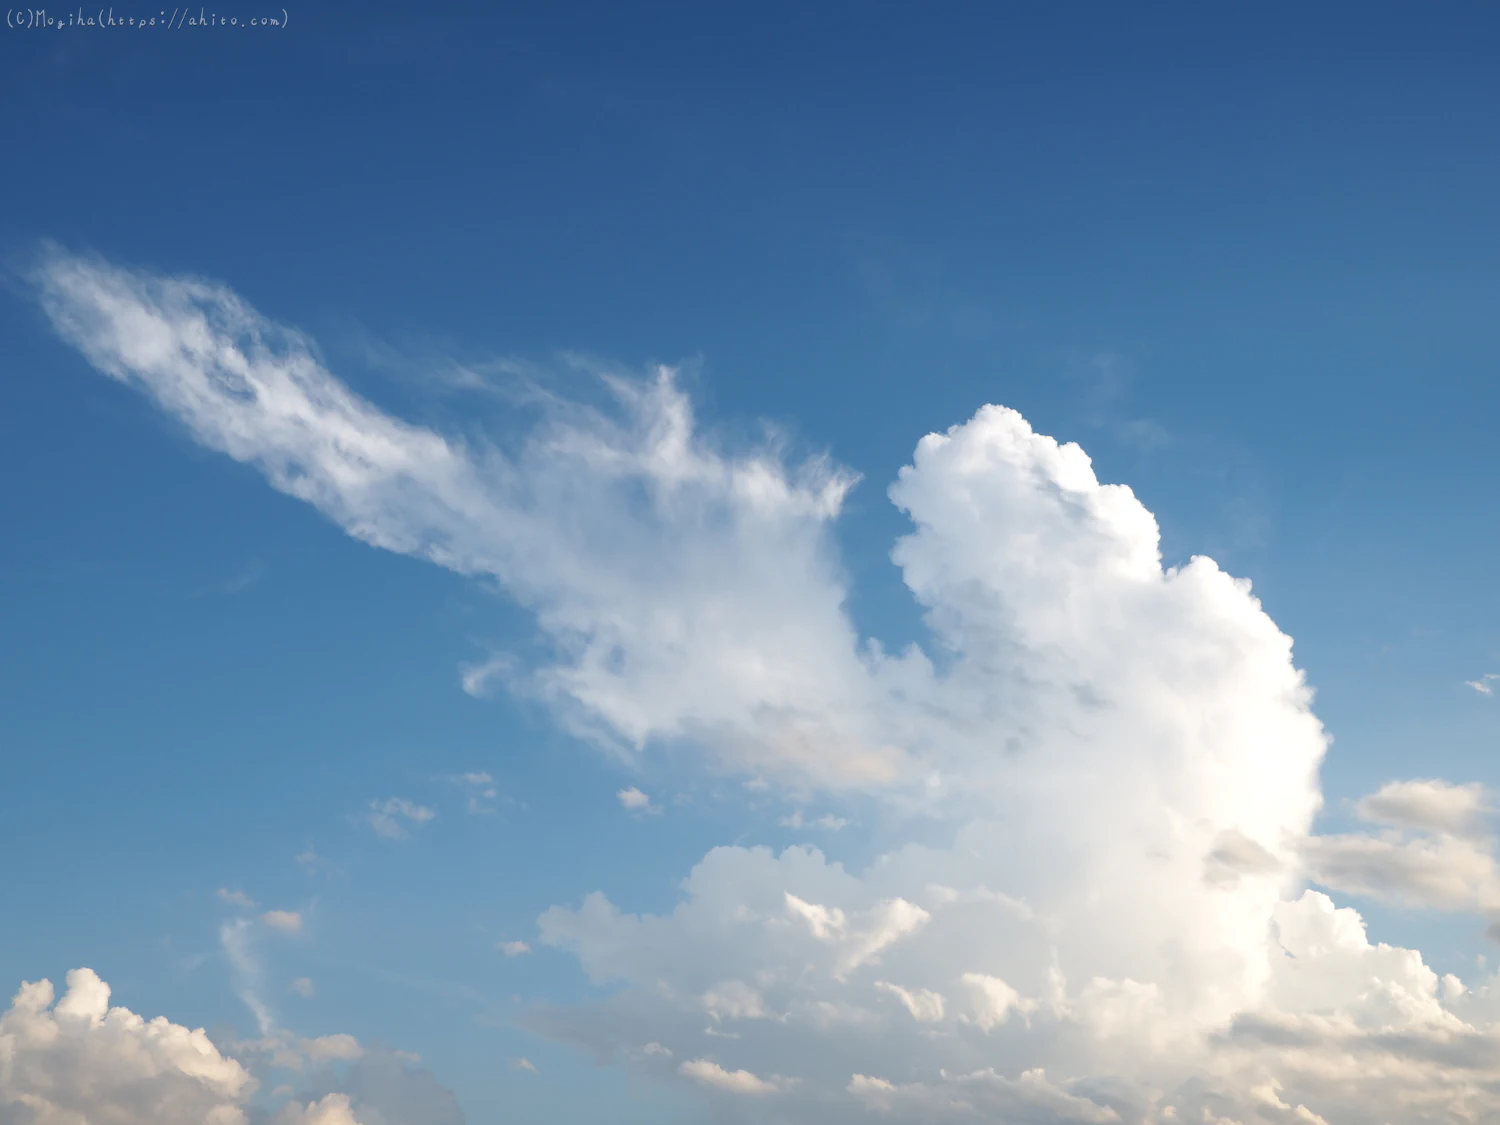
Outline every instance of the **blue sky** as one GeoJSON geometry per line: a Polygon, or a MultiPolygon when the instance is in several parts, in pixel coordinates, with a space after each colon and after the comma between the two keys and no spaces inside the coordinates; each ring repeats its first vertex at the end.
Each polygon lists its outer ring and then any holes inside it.
{"type": "MultiPolygon", "coordinates": [[[[1226,1077],[1215,1101],[1179,1100],[1157,1060],[1113,1055],[1081,992],[1049,1010],[1096,1038],[1008,1032],[1044,1010],[988,921],[938,932],[931,872],[883,883],[917,848],[994,853],[973,883],[1088,929],[1083,891],[1169,807],[1234,871],[1251,932],[1310,885],[1467,991],[1433,993],[1476,1037],[1495,1027],[1485,928],[1500,909],[1487,822],[1500,717],[1486,674],[1498,673],[1494,421],[1499,412],[1496,14],[1480,5],[1187,6],[575,5],[289,10],[285,29],[14,30],[0,34],[3,399],[3,813],[6,989],[89,966],[130,1010],[209,1033],[259,1084],[222,1095],[251,1119],[326,1123],[832,1120],[863,1105],[924,1121],[942,1070],[1016,1076],[1043,1064],[1057,1090],[1045,1121],[1086,1120],[1103,1073],[1159,1091],[1107,1103],[1119,1119],[1282,1120],[1226,1077]],[[1126,485],[1157,520],[1167,568],[1204,554],[1252,587],[1317,695],[1309,713],[1241,592],[1137,606],[1100,558],[1151,540],[1112,492],[1080,483],[1040,434],[1083,446],[1101,483],[1126,485]],[[798,977],[806,950],[748,969],[735,906],[698,930],[683,883],[700,863],[708,884],[804,905],[776,918],[834,957],[823,988],[798,977]],[[248,360],[254,390],[182,399],[206,369],[194,324],[248,360]],[[903,572],[890,553],[914,523],[886,494],[924,435],[970,424],[914,471],[904,506],[924,529],[903,572]],[[858,1035],[824,1027],[805,1074],[797,1022],[820,1004],[871,1014],[858,1035]],[[1007,982],[1023,1000],[963,1015],[961,971],[1007,982]],[[1112,780],[1129,815],[1058,795],[1073,773],[1112,780]],[[1124,705],[1118,728],[1058,707],[1063,686],[1124,705]],[[799,844],[842,864],[858,886],[795,873],[799,844]],[[1033,654],[995,681],[978,636],[1033,654]],[[290,416],[269,406],[288,371],[314,391],[290,416]],[[592,892],[649,921],[640,933],[582,905],[592,892]],[[1196,675],[1220,644],[1265,663],[1196,675]],[[682,450],[659,442],[689,403],[697,420],[682,450]],[[1009,775],[1006,726],[1039,748],[1009,775]],[[935,687],[899,655],[914,643],[935,665],[935,687]],[[181,350],[170,364],[150,349],[146,320],[181,350]],[[292,1046],[353,1035],[362,1053],[292,1046]],[[331,387],[363,404],[329,413],[331,387]],[[269,1060],[277,1036],[301,1070],[269,1060]]],[[[1188,936],[1214,910],[1180,891],[1181,970],[1063,943],[1074,974],[1159,987],[1167,1023],[1203,1032],[1280,994],[1262,981],[1220,1011],[1194,957],[1263,957],[1262,937],[1188,936]]],[[[1355,1095],[1252,1059],[1328,1122],[1360,1119],[1355,1095]]],[[[1351,994],[1309,1014],[1373,1027],[1351,994]]],[[[1115,873],[1154,902],[1150,865],[1115,873]]]]}

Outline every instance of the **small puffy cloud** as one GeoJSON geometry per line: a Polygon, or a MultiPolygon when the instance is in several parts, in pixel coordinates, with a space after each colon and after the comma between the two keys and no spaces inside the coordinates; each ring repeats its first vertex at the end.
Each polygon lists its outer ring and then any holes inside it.
{"type": "Polygon", "coordinates": [[[302,998],[313,998],[316,994],[316,985],[310,978],[302,977],[289,982],[289,990],[302,998]]]}
{"type": "Polygon", "coordinates": [[[231,890],[220,887],[216,893],[220,901],[233,906],[244,909],[254,909],[258,904],[241,890],[231,890]]]}
{"type": "Polygon", "coordinates": [[[460,669],[460,680],[463,691],[472,698],[483,699],[491,695],[497,687],[514,678],[518,670],[518,662],[507,654],[499,654],[481,662],[465,666],[460,669]]]}
{"type": "Polygon", "coordinates": [[[1470,833],[1491,809],[1485,788],[1477,783],[1455,785],[1439,779],[1392,781],[1356,803],[1356,812],[1361,818],[1371,823],[1412,829],[1460,834],[1470,833]]]}
{"type": "Polygon", "coordinates": [[[1500,674],[1492,673],[1487,673],[1476,680],[1465,681],[1465,685],[1470,687],[1479,694],[1491,697],[1494,693],[1494,682],[1500,679],[1500,674]]]}
{"type": "Polygon", "coordinates": [[[659,806],[654,805],[648,795],[636,787],[628,787],[618,791],[616,795],[620,803],[627,811],[645,813],[656,813],[660,811],[659,806]]]}
{"type": "Polygon", "coordinates": [[[300,933],[303,927],[303,917],[298,911],[272,910],[263,913],[260,917],[263,924],[275,930],[285,933],[300,933]]]}
{"type": "Polygon", "coordinates": [[[893,995],[903,1005],[914,1020],[925,1023],[941,1022],[945,1014],[945,999],[941,994],[925,989],[906,989],[886,981],[875,981],[875,988],[893,995]]]}
{"type": "Polygon", "coordinates": [[[1456,785],[1439,779],[1392,781],[1354,804],[1358,817],[1378,827],[1377,831],[1310,837],[1301,848],[1309,877],[1322,886],[1409,907],[1478,912],[1500,911],[1500,871],[1488,822],[1493,810],[1488,792],[1479,784],[1456,785]]]}
{"type": "Polygon", "coordinates": [[[421,825],[433,819],[437,815],[432,809],[399,797],[394,797],[384,800],[371,800],[365,820],[377,834],[388,839],[404,839],[409,833],[409,824],[421,825]]]}
{"type": "Polygon", "coordinates": [[[537,1073],[537,1068],[530,1060],[524,1057],[510,1059],[510,1066],[514,1069],[533,1073],[537,1073]]]}
{"type": "Polygon", "coordinates": [[[678,1069],[680,1074],[706,1086],[732,1094],[757,1096],[775,1093],[782,1087],[783,1081],[776,1077],[764,1079],[747,1070],[727,1070],[711,1060],[700,1058],[682,1062],[678,1069]]]}
{"type": "Polygon", "coordinates": [[[419,1065],[415,1057],[404,1052],[371,1047],[352,1060],[341,1060],[321,1071],[306,1076],[298,1083],[303,1101],[336,1093],[345,1096],[361,1125],[464,1125],[466,1118],[453,1093],[440,1084],[431,1072],[419,1065]]]}
{"type": "Polygon", "coordinates": [[[520,956],[531,952],[531,948],[527,942],[519,940],[499,942],[496,948],[509,958],[520,956]]]}
{"type": "Polygon", "coordinates": [[[1318,885],[1398,905],[1416,908],[1485,912],[1500,909],[1500,876],[1490,843],[1449,835],[1409,837],[1397,832],[1375,836],[1350,834],[1315,837],[1306,842],[1303,851],[1309,875],[1318,885]]]}
{"type": "Polygon", "coordinates": [[[349,1096],[342,1094],[330,1094],[315,1102],[305,1106],[295,1103],[284,1106],[271,1118],[271,1125],[367,1125],[355,1115],[349,1096]]]}
{"type": "Polygon", "coordinates": [[[990,1031],[1006,1023],[1013,1013],[1026,1013],[1036,1008],[1036,1001],[1029,999],[1023,999],[1017,991],[1003,979],[977,972],[966,972],[961,975],[960,980],[969,990],[971,1001],[970,1012],[962,1018],[986,1032],[990,1031]]]}

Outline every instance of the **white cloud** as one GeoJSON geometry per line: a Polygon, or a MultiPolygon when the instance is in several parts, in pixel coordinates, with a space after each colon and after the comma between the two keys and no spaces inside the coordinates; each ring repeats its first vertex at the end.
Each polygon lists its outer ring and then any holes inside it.
{"type": "Polygon", "coordinates": [[[343,1094],[330,1094],[316,1102],[305,1106],[292,1104],[283,1107],[272,1119],[272,1125],[364,1125],[355,1115],[349,1097],[343,1094]]]}
{"type": "Polygon", "coordinates": [[[531,948],[525,941],[515,940],[498,943],[497,948],[507,957],[517,957],[531,952],[531,948]]]}
{"type": "Polygon", "coordinates": [[[1372,823],[1412,829],[1438,831],[1461,835],[1472,831],[1483,816],[1492,811],[1485,789],[1479,784],[1454,785],[1436,778],[1390,782],[1375,793],[1361,799],[1355,807],[1361,818],[1372,823]]]}
{"type": "Polygon", "coordinates": [[[243,1104],[256,1086],[251,1074],[238,1062],[219,1053],[203,1030],[191,1030],[161,1018],[147,1020],[122,1007],[109,1007],[110,988],[90,969],[77,969],[68,973],[66,994],[54,1004],[55,993],[49,981],[24,984],[0,1019],[0,1120],[47,1125],[107,1121],[114,1125],[248,1125],[243,1104]]]}
{"type": "Polygon", "coordinates": [[[1500,909],[1500,873],[1495,862],[1492,842],[1444,834],[1418,835],[1388,832],[1375,836],[1357,834],[1322,836],[1309,839],[1303,849],[1311,878],[1320,885],[1398,905],[1419,908],[1482,912],[1500,909]]]}
{"type": "Polygon", "coordinates": [[[536,431],[508,451],[395,420],[336,381],[303,338],[267,322],[226,289],[54,255],[37,273],[44,305],[58,330],[108,375],[141,389],[206,445],[250,465],[363,541],[500,583],[534,615],[554,654],[538,669],[504,653],[465,675],[473,695],[500,683],[548,703],[570,730],[628,756],[662,745],[804,803],[820,790],[843,790],[882,809],[876,858],[852,872],[813,849],[714,848],[686,878],[678,905],[662,914],[628,915],[598,892],[538,919],[543,942],[573,952],[592,980],[617,986],[607,1001],[529,1012],[533,1028],[733,1101],[745,1120],[857,1121],[882,1108],[896,1121],[1305,1123],[1481,1120],[1500,1114],[1500,986],[1441,982],[1417,952],[1369,942],[1358,914],[1301,887],[1309,872],[1328,886],[1460,909],[1491,909],[1494,880],[1488,839],[1458,788],[1431,781],[1386,788],[1359,805],[1376,832],[1312,839],[1326,739],[1285,637],[1249,590],[1205,557],[1164,569],[1156,520],[1126,486],[1100,483],[1084,451],[1035,432],[1016,411],[987,406],[966,423],[924,438],[888,495],[913,525],[891,555],[926,620],[928,640],[893,654],[856,634],[830,529],[855,476],[820,459],[793,466],[775,444],[733,452],[700,431],[669,371],[643,382],[603,373],[616,405],[610,413],[550,402],[536,431]]]}
{"type": "Polygon", "coordinates": [[[533,1073],[537,1073],[537,1068],[530,1060],[524,1057],[510,1059],[510,1066],[514,1069],[533,1073]]]}
{"type": "Polygon", "coordinates": [[[886,981],[876,981],[874,987],[895,996],[906,1009],[914,1020],[925,1023],[941,1022],[945,1014],[945,999],[941,994],[925,989],[909,990],[886,981]]]}
{"type": "Polygon", "coordinates": [[[1500,679],[1500,674],[1492,673],[1486,673],[1477,680],[1465,681],[1465,685],[1470,687],[1480,694],[1491,697],[1494,693],[1493,682],[1500,679]]]}
{"type": "Polygon", "coordinates": [[[618,791],[616,795],[620,803],[626,810],[634,812],[653,813],[661,812],[659,806],[654,805],[648,795],[636,787],[628,787],[618,791]]]}
{"type": "Polygon", "coordinates": [[[258,904],[242,891],[238,890],[231,891],[222,887],[216,892],[218,898],[224,903],[244,909],[254,909],[258,904]]]}
{"type": "Polygon", "coordinates": [[[396,796],[385,800],[372,800],[365,820],[377,834],[388,839],[404,839],[409,833],[408,824],[420,825],[434,819],[437,814],[430,808],[396,796]]]}
{"type": "Polygon", "coordinates": [[[262,913],[261,918],[262,923],[271,928],[284,933],[299,933],[303,927],[303,919],[300,912],[280,910],[272,910],[262,913]]]}
{"type": "Polygon", "coordinates": [[[1479,784],[1455,785],[1434,778],[1391,782],[1356,803],[1355,812],[1364,820],[1380,827],[1373,833],[1339,834],[1309,838],[1302,847],[1310,877],[1323,886],[1403,906],[1474,912],[1500,911],[1500,868],[1495,861],[1495,841],[1489,822],[1493,809],[1488,792],[1479,784]]]}
{"type": "Polygon", "coordinates": [[[755,1096],[775,1093],[783,1084],[779,1078],[763,1079],[746,1070],[727,1070],[710,1060],[700,1058],[682,1062],[678,1070],[681,1074],[700,1083],[734,1094],[755,1096]]]}
{"type": "Polygon", "coordinates": [[[310,978],[302,977],[290,981],[289,990],[300,997],[310,999],[316,995],[316,985],[310,978]]]}
{"type": "MultiPolygon", "coordinates": [[[[251,1099],[261,1085],[248,1065],[217,1047],[202,1029],[193,1030],[160,1017],[146,1019],[123,1007],[110,1007],[111,989],[91,970],[84,968],[67,973],[67,991],[59,1001],[49,980],[24,984],[0,1019],[0,1121],[26,1125],[250,1125],[251,1099]]],[[[313,1104],[287,1103],[271,1118],[275,1125],[380,1125],[386,1119],[357,1117],[347,1096],[334,1093],[313,1104]]],[[[359,1045],[348,1035],[312,1040],[278,1040],[280,1061],[302,1062],[359,1057],[359,1045]]],[[[249,1054],[258,1058],[269,1053],[251,1044],[249,1054]]]]}
{"type": "Polygon", "coordinates": [[[35,273],[45,308],[58,331],[105,373],[145,392],[205,445],[259,468],[275,488],[311,503],[357,539],[469,574],[495,577],[533,613],[558,654],[554,665],[509,677],[504,656],[470,672],[465,687],[478,694],[497,677],[552,704],[570,728],[624,753],[655,739],[700,742],[720,760],[835,783],[875,784],[898,774],[902,753],[874,738],[865,666],[846,618],[828,528],[854,478],[818,458],[789,469],[774,446],[728,455],[696,433],[690,405],[666,369],[645,384],[605,373],[617,409],[609,413],[554,403],[541,427],[514,453],[467,443],[393,419],[337,381],[321,364],[307,338],[267,321],[222,285],[122,271],[102,262],[54,254],[35,273]]]}

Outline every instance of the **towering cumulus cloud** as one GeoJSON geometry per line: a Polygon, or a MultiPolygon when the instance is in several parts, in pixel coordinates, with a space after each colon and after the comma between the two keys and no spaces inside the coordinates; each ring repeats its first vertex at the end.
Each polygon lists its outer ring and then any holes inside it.
{"type": "Polygon", "coordinates": [[[813,849],[715,848],[688,876],[678,908],[663,916],[625,915],[601,893],[541,916],[540,940],[575,953],[588,975],[616,990],[597,1006],[533,1009],[529,1025],[712,1098],[725,1121],[1308,1123],[1478,1121],[1500,1115],[1500,1034],[1493,1023],[1494,985],[1438,978],[1415,952],[1369,942],[1359,914],[1306,887],[1405,887],[1405,900],[1446,909],[1493,910],[1490,805],[1481,791],[1430,780],[1389,785],[1359,807],[1379,832],[1320,839],[1311,834],[1326,739],[1285,637],[1241,582],[1204,557],[1164,570],[1155,519],[1126,486],[1099,483],[1083,450],[1036,433],[1016,411],[987,406],[966,423],[922,439],[889,495],[913,524],[892,555],[928,623],[927,644],[892,654],[851,627],[831,528],[854,477],[821,459],[791,466],[774,447],[728,453],[700,432],[669,370],[643,382],[608,375],[617,410],[555,407],[515,450],[468,444],[393,419],[334,379],[303,338],[266,321],[223,287],[53,254],[35,276],[52,323],[104,373],[144,391],[204,444],[249,464],[365,542],[504,583],[556,646],[546,667],[495,666],[515,689],[539,693],[572,730],[628,754],[667,744],[702,755],[705,768],[759,778],[788,792],[882,802],[887,834],[879,861],[853,873],[813,849]],[[921,845],[902,833],[918,812],[928,829],[921,845]]]}

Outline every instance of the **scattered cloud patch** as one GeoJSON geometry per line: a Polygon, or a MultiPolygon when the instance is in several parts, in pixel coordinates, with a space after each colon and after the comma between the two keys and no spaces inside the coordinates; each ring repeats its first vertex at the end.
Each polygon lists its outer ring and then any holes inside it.
{"type": "Polygon", "coordinates": [[[1481,826],[1482,819],[1494,810],[1483,786],[1476,783],[1455,785],[1439,779],[1420,779],[1407,781],[1393,781],[1357,802],[1356,811],[1360,818],[1370,823],[1408,829],[1444,832],[1459,835],[1471,833],[1481,826]]]}
{"type": "Polygon", "coordinates": [[[409,834],[409,826],[423,824],[435,818],[436,813],[430,808],[399,797],[394,797],[383,800],[372,800],[365,818],[370,827],[380,836],[387,839],[405,839],[409,834]]]}
{"type": "Polygon", "coordinates": [[[337,869],[336,865],[310,848],[298,854],[294,859],[307,875],[311,877],[332,875],[337,869]]]}
{"type": "Polygon", "coordinates": [[[488,803],[498,798],[498,791],[490,774],[477,771],[443,776],[440,780],[462,787],[465,791],[467,812],[472,815],[492,815],[495,811],[494,805],[488,803]]]}
{"type": "Polygon", "coordinates": [[[244,909],[254,909],[258,904],[241,890],[231,890],[221,887],[215,892],[220,901],[233,906],[244,909]]]}
{"type": "Polygon", "coordinates": [[[537,1073],[537,1068],[530,1060],[524,1057],[510,1059],[510,1065],[512,1069],[533,1073],[537,1073]]]}
{"type": "Polygon", "coordinates": [[[628,787],[618,791],[616,795],[622,807],[631,812],[656,814],[661,811],[659,806],[655,805],[647,794],[635,787],[628,787]]]}
{"type": "Polygon", "coordinates": [[[310,999],[316,996],[316,985],[310,978],[302,977],[289,982],[289,991],[302,998],[310,999]]]}
{"type": "Polygon", "coordinates": [[[505,941],[498,944],[496,948],[509,958],[520,956],[531,952],[531,947],[524,941],[516,940],[514,941],[505,941]]]}
{"type": "Polygon", "coordinates": [[[272,929],[289,934],[301,932],[304,920],[301,914],[295,911],[272,910],[264,913],[260,916],[263,924],[272,929]]]}
{"type": "Polygon", "coordinates": [[[1470,687],[1478,693],[1485,696],[1492,696],[1494,692],[1494,682],[1500,679],[1500,674],[1492,673],[1486,673],[1476,680],[1465,681],[1465,685],[1470,687]]]}
{"type": "Polygon", "coordinates": [[[682,1062],[678,1073],[699,1083],[730,1094],[757,1096],[775,1093],[781,1088],[782,1080],[778,1078],[764,1079],[747,1070],[727,1070],[711,1060],[700,1058],[682,1062]]]}
{"type": "Polygon", "coordinates": [[[800,831],[805,828],[814,828],[830,832],[836,832],[847,826],[849,822],[832,814],[827,814],[814,818],[806,818],[803,811],[799,809],[787,816],[782,817],[778,823],[782,827],[800,831]]]}

